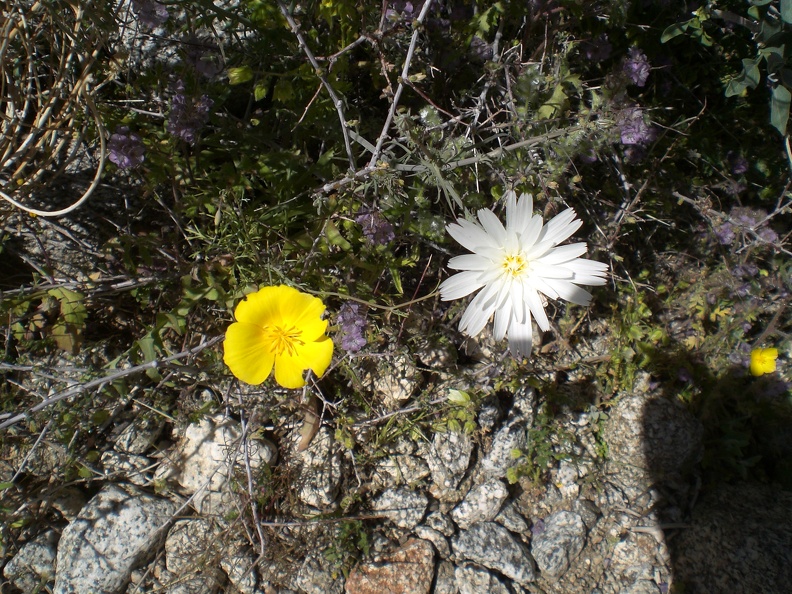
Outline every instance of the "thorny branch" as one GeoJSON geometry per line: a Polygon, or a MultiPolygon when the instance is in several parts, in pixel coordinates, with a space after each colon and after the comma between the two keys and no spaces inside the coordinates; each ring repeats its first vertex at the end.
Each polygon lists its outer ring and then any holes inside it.
{"type": "Polygon", "coordinates": [[[285,5],[282,0],[278,0],[278,5],[281,12],[298,40],[299,44],[331,98],[338,114],[346,150],[348,157],[350,170],[355,170],[355,157],[352,149],[342,101],[330,84],[316,58],[310,49],[301,31],[300,26],[295,20],[285,5]]]}
{"type": "MultiPolygon", "coordinates": [[[[173,355],[114,372],[100,378],[68,388],[32,407],[27,411],[13,416],[0,424],[0,430],[5,429],[25,419],[31,414],[44,409],[53,404],[91,390],[97,389],[118,379],[137,374],[150,369],[155,369],[170,362],[190,357],[215,344],[224,338],[224,334],[202,342],[192,348],[173,355]]],[[[13,370],[16,366],[9,366],[4,363],[0,363],[0,371],[7,370],[13,370]]]]}

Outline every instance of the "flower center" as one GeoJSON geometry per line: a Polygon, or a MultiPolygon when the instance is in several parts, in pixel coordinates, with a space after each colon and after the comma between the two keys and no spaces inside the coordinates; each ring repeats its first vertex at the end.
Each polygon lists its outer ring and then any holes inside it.
{"type": "Polygon", "coordinates": [[[516,278],[522,275],[528,267],[528,262],[520,252],[516,254],[512,254],[505,256],[501,264],[502,269],[504,274],[512,278],[516,278]]]}
{"type": "Polygon", "coordinates": [[[272,326],[265,329],[265,340],[270,344],[271,352],[278,356],[288,353],[292,357],[296,352],[297,347],[306,344],[299,338],[302,333],[302,331],[293,326],[287,329],[277,326],[272,326]]]}

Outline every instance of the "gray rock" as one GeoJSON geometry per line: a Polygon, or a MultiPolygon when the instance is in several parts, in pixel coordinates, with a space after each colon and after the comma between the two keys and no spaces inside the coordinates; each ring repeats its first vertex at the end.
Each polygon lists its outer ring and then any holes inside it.
{"type": "Polygon", "coordinates": [[[455,568],[455,576],[456,584],[459,594],[510,594],[509,590],[503,582],[489,572],[483,569],[468,565],[463,565],[455,568]]]}
{"type": "Polygon", "coordinates": [[[520,514],[513,502],[507,501],[494,520],[512,532],[520,534],[526,533],[529,528],[528,524],[524,517],[520,514]]]}
{"type": "Polygon", "coordinates": [[[419,383],[421,375],[411,356],[401,353],[388,358],[385,369],[379,369],[371,377],[372,386],[376,397],[382,400],[387,409],[393,409],[397,408],[410,398],[419,383]]]}
{"type": "Polygon", "coordinates": [[[533,538],[531,544],[531,552],[543,576],[548,577],[558,578],[569,568],[570,564],[581,552],[585,543],[586,529],[582,518],[577,514],[566,511],[559,511],[546,518],[544,522],[544,530],[533,538]]]}
{"type": "Polygon", "coordinates": [[[56,547],[59,535],[53,530],[48,530],[22,546],[14,557],[4,566],[4,575],[12,584],[24,592],[34,592],[37,588],[52,582],[55,574],[56,547]]]}
{"type": "Polygon", "coordinates": [[[792,578],[792,493],[776,487],[758,484],[738,484],[721,486],[702,496],[694,509],[689,527],[680,531],[668,544],[672,557],[675,582],[684,585],[686,594],[701,594],[707,592],[728,592],[732,594],[780,594],[789,592],[792,578]]]}
{"type": "MultiPolygon", "coordinates": [[[[215,414],[187,427],[176,449],[155,473],[155,480],[176,481],[187,495],[193,495],[193,507],[199,512],[209,514],[221,514],[227,512],[233,499],[229,484],[230,478],[235,468],[243,472],[242,428],[238,422],[215,414]]],[[[255,470],[274,463],[278,450],[266,440],[249,440],[248,447],[251,468],[255,470]]]]}
{"type": "Polygon", "coordinates": [[[55,491],[47,500],[53,509],[57,510],[65,520],[71,521],[76,518],[82,508],[86,505],[87,499],[83,491],[74,487],[65,487],[55,491]]]}
{"type": "Polygon", "coordinates": [[[647,580],[640,580],[621,590],[622,594],[660,594],[660,590],[655,582],[647,580]]]}
{"type": "Polygon", "coordinates": [[[534,561],[525,546],[514,538],[506,529],[490,521],[472,525],[468,530],[461,531],[452,541],[452,547],[457,559],[471,561],[492,569],[521,584],[527,584],[535,580],[534,561]]]}
{"type": "Polygon", "coordinates": [[[460,528],[466,529],[474,523],[490,521],[496,517],[508,495],[508,489],[500,480],[496,479],[481,484],[471,489],[463,501],[451,513],[452,518],[460,528]]]}
{"type": "Polygon", "coordinates": [[[165,419],[157,415],[149,414],[151,415],[139,414],[136,418],[123,429],[116,439],[114,449],[119,452],[128,454],[139,455],[145,454],[154,444],[159,437],[164,427],[165,419]]]}
{"type": "Polygon", "coordinates": [[[448,515],[438,511],[433,511],[426,517],[426,525],[438,531],[447,537],[451,537],[457,530],[448,515]]]}
{"type": "Polygon", "coordinates": [[[413,485],[429,475],[430,471],[428,465],[421,457],[409,454],[404,454],[394,453],[379,461],[373,473],[373,481],[383,487],[393,487],[401,485],[413,485]]]}
{"type": "Polygon", "coordinates": [[[166,564],[167,570],[179,578],[182,587],[191,591],[211,593],[218,590],[222,581],[218,567],[220,559],[224,552],[218,537],[219,530],[208,520],[200,518],[193,518],[176,521],[169,531],[165,542],[166,564]]]}
{"type": "Polygon", "coordinates": [[[413,529],[423,518],[428,504],[428,500],[425,494],[401,488],[395,488],[384,491],[372,504],[373,509],[402,528],[413,529]]]}
{"type": "Polygon", "coordinates": [[[513,405],[504,424],[494,435],[490,449],[482,461],[481,469],[485,476],[493,478],[504,478],[509,468],[519,463],[512,455],[512,451],[516,449],[524,449],[527,444],[527,431],[533,422],[534,413],[536,405],[536,395],[534,390],[529,388],[522,388],[515,393],[513,405]]]}
{"type": "Polygon", "coordinates": [[[111,450],[107,450],[102,455],[100,461],[106,476],[127,481],[139,486],[145,486],[151,483],[153,462],[150,458],[140,455],[121,453],[111,450]]]}
{"type": "Polygon", "coordinates": [[[74,521],[65,528],[58,545],[54,594],[116,593],[126,585],[133,567],[155,552],[165,537],[165,527],[170,521],[177,508],[173,502],[144,493],[134,486],[106,485],[94,498],[89,501],[74,521]]]}
{"type": "Polygon", "coordinates": [[[330,569],[326,567],[326,561],[320,556],[309,554],[298,571],[294,585],[306,594],[342,594],[344,591],[344,580],[340,577],[334,578],[331,574],[330,569]]]}
{"type": "MultiPolygon", "coordinates": [[[[324,509],[335,507],[342,472],[340,451],[328,427],[322,426],[307,449],[296,454],[301,464],[297,481],[298,496],[301,501],[315,508],[324,509]]],[[[301,438],[299,432],[295,432],[293,442],[295,449],[301,438]]]]}
{"type": "Polygon", "coordinates": [[[229,580],[241,594],[257,594],[261,591],[257,588],[257,573],[253,566],[256,560],[252,554],[237,546],[236,550],[229,554],[223,554],[220,559],[220,566],[227,576],[229,580]]]}
{"type": "Polygon", "coordinates": [[[436,570],[434,594],[458,594],[459,590],[456,582],[454,565],[448,561],[441,561],[437,566],[436,570]]]}
{"type": "Polygon", "coordinates": [[[470,436],[462,432],[448,431],[435,434],[429,454],[428,461],[433,483],[442,491],[453,490],[459,485],[468,467],[473,446],[470,436]]]}
{"type": "Polygon", "coordinates": [[[448,559],[451,555],[451,549],[447,537],[437,530],[423,524],[415,527],[414,532],[418,537],[431,543],[434,547],[441,559],[448,559]]]}
{"type": "Polygon", "coordinates": [[[609,448],[609,458],[617,464],[636,467],[650,471],[656,476],[678,474],[697,461],[701,457],[703,428],[697,419],[679,404],[663,398],[652,398],[643,392],[622,397],[612,410],[606,423],[603,437],[609,448]]]}

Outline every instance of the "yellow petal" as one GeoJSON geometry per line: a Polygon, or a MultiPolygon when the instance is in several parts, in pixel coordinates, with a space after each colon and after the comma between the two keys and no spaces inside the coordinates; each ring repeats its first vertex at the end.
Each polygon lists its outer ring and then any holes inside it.
{"type": "Polygon", "coordinates": [[[262,329],[256,325],[238,322],[230,325],[226,332],[224,343],[224,361],[234,375],[239,379],[249,384],[256,385],[261,384],[269,375],[274,365],[274,356],[271,349],[271,345],[264,341],[262,329]]]}
{"type": "Polygon", "coordinates": [[[236,321],[253,324],[263,327],[273,324],[281,323],[283,317],[282,310],[282,304],[287,303],[300,293],[297,290],[284,285],[265,287],[254,293],[247,295],[245,299],[237,305],[235,312],[236,321]]]}
{"type": "Polygon", "coordinates": [[[295,298],[290,302],[288,311],[284,311],[284,317],[289,319],[290,324],[298,328],[302,331],[302,339],[307,342],[316,340],[325,333],[328,324],[327,320],[323,320],[321,317],[326,308],[321,299],[304,293],[298,293],[300,298],[295,298]]]}
{"type": "Polygon", "coordinates": [[[751,351],[750,360],[750,370],[753,376],[759,376],[776,371],[776,361],[778,354],[778,350],[774,348],[759,348],[751,351]]]}
{"type": "Polygon", "coordinates": [[[286,353],[277,357],[275,363],[275,379],[282,386],[288,388],[299,388],[305,386],[304,371],[310,368],[319,378],[323,375],[331,363],[333,350],[333,342],[327,336],[321,339],[300,346],[292,356],[286,353]]]}

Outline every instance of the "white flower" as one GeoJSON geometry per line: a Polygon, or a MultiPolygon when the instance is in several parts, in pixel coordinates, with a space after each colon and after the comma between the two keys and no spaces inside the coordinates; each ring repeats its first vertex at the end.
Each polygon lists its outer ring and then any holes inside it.
{"type": "Polygon", "coordinates": [[[449,268],[462,271],[445,280],[440,286],[441,300],[459,299],[479,290],[463,314],[459,326],[460,331],[469,336],[478,335],[494,313],[494,337],[500,341],[508,333],[509,345],[514,357],[530,355],[532,344],[532,315],[543,332],[550,328],[544,308],[548,298],[561,299],[584,306],[589,304],[592,294],[577,285],[605,285],[608,268],[606,264],[578,257],[586,252],[586,244],[582,242],[559,246],[581,227],[582,223],[571,208],[559,214],[545,225],[540,215],[533,215],[533,197],[523,193],[518,200],[514,191],[506,193],[506,228],[492,211],[484,208],[478,211],[479,224],[461,218],[447,226],[447,231],[460,244],[473,253],[452,258],[448,264],[449,268]]]}

